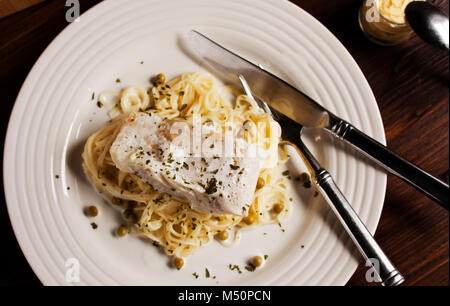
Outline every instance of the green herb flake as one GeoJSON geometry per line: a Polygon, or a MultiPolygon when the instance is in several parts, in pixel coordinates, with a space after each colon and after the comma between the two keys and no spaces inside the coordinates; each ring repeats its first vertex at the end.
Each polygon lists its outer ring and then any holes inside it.
{"type": "Polygon", "coordinates": [[[241,169],[239,168],[241,167],[230,164],[230,168],[233,170],[236,170],[241,169]]]}
{"type": "Polygon", "coordinates": [[[246,266],[245,267],[246,270],[250,272],[254,272],[256,269],[256,267],[251,263],[246,266]]]}
{"type": "Polygon", "coordinates": [[[230,265],[228,266],[231,271],[234,271],[235,270],[240,274],[243,272],[241,271],[239,266],[237,265],[228,264],[230,265]]]}
{"type": "Polygon", "coordinates": [[[205,193],[209,195],[213,194],[217,192],[217,182],[216,178],[212,178],[212,179],[207,181],[207,185],[205,189],[205,193]]]}

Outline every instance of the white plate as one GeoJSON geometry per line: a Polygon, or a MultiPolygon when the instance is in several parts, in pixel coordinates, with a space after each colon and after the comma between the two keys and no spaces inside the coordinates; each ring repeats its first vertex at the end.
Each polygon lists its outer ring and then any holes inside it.
{"type": "MultiPolygon", "coordinates": [[[[17,99],[8,129],[4,160],[4,178],[8,209],[15,233],[26,258],[41,281],[47,285],[67,285],[66,274],[72,263],[67,259],[74,258],[80,263],[80,285],[111,284],[184,285],[344,285],[355,271],[359,257],[336,218],[321,198],[313,198],[311,191],[294,192],[293,213],[283,233],[277,225],[269,226],[245,233],[240,244],[233,248],[226,248],[214,242],[187,259],[186,267],[180,272],[168,267],[169,259],[146,241],[132,237],[118,239],[112,234],[120,221],[119,214],[101,199],[86,180],[81,170],[81,153],[85,139],[108,120],[104,110],[99,110],[91,99],[92,93],[133,84],[148,85],[151,76],[164,71],[169,77],[200,69],[181,49],[182,39],[190,29],[197,29],[238,53],[260,64],[307,92],[328,108],[349,121],[379,141],[385,144],[384,130],[375,99],[362,73],[350,55],[332,34],[310,15],[288,1],[234,0],[177,0],[167,1],[145,0],[109,0],[101,3],[80,17],[80,22],[71,25],[57,37],[40,58],[30,73],[17,99]],[[241,274],[228,270],[228,263],[244,266],[247,259],[257,254],[269,254],[265,267],[253,273],[245,271],[241,274]],[[102,214],[94,220],[100,227],[94,231],[89,224],[93,221],[83,215],[83,209],[90,204],[98,205],[102,214]],[[217,279],[205,278],[204,273],[206,266],[217,279]],[[197,280],[192,275],[195,271],[201,276],[197,280]],[[122,83],[116,84],[115,79],[120,78],[122,83]]],[[[382,208],[386,185],[386,175],[376,170],[325,134],[318,131],[310,131],[306,138],[322,163],[334,176],[337,182],[371,232],[375,231],[382,208]]],[[[297,159],[293,159],[292,169],[302,167],[297,159]]]]}

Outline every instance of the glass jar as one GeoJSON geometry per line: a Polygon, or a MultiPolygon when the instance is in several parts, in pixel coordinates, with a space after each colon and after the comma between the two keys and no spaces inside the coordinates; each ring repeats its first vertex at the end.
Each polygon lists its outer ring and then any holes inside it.
{"type": "Polygon", "coordinates": [[[408,39],[413,31],[405,19],[404,12],[406,5],[415,0],[364,0],[359,13],[359,24],[365,35],[372,41],[381,45],[394,45],[402,42],[408,39]],[[390,5],[386,6],[386,1],[390,5]]]}

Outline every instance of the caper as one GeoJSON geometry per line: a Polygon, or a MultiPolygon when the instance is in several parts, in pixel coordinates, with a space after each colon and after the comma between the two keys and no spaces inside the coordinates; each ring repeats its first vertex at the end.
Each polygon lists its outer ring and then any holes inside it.
{"type": "Polygon", "coordinates": [[[98,214],[98,210],[96,206],[92,206],[88,207],[88,213],[89,217],[96,217],[98,214]]]}
{"type": "Polygon", "coordinates": [[[227,231],[223,231],[219,233],[216,236],[217,239],[223,241],[228,239],[229,237],[229,233],[227,231]]]}
{"type": "Polygon", "coordinates": [[[265,182],[263,178],[259,177],[258,179],[256,188],[259,189],[263,188],[265,186],[265,182]]]}
{"type": "Polygon", "coordinates": [[[184,266],[184,260],[182,258],[176,257],[175,259],[174,257],[173,263],[175,267],[179,270],[184,266]]]}
{"type": "Polygon", "coordinates": [[[123,237],[127,235],[128,231],[126,227],[124,226],[120,226],[117,230],[117,234],[119,237],[123,237]]]}
{"type": "Polygon", "coordinates": [[[260,267],[262,265],[263,261],[262,257],[258,256],[256,256],[252,259],[252,263],[254,267],[260,267]]]}
{"type": "Polygon", "coordinates": [[[164,84],[166,81],[166,76],[163,74],[162,73],[158,74],[155,78],[155,84],[157,85],[164,84]]]}
{"type": "Polygon", "coordinates": [[[254,223],[255,222],[255,218],[251,215],[248,216],[243,219],[243,222],[247,224],[248,225],[250,225],[254,223]]]}
{"type": "Polygon", "coordinates": [[[284,207],[283,206],[282,204],[278,203],[272,206],[274,207],[272,208],[274,212],[278,214],[282,212],[284,207]]]}
{"type": "Polygon", "coordinates": [[[297,182],[298,181],[303,185],[310,181],[310,175],[307,173],[303,173],[297,178],[297,182]]]}

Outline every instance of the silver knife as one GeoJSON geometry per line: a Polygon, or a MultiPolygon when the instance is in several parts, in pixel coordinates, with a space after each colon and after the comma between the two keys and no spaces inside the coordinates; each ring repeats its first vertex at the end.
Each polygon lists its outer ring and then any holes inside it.
{"type": "Polygon", "coordinates": [[[449,186],[390,150],[383,145],[326,109],[302,92],[278,77],[221,46],[197,31],[190,31],[189,36],[190,44],[201,59],[216,70],[222,73],[225,78],[235,84],[240,84],[238,75],[243,75],[256,97],[266,102],[274,109],[306,127],[324,128],[339,138],[345,141],[376,162],[388,171],[404,180],[422,192],[448,210],[449,202],[449,186]]]}

